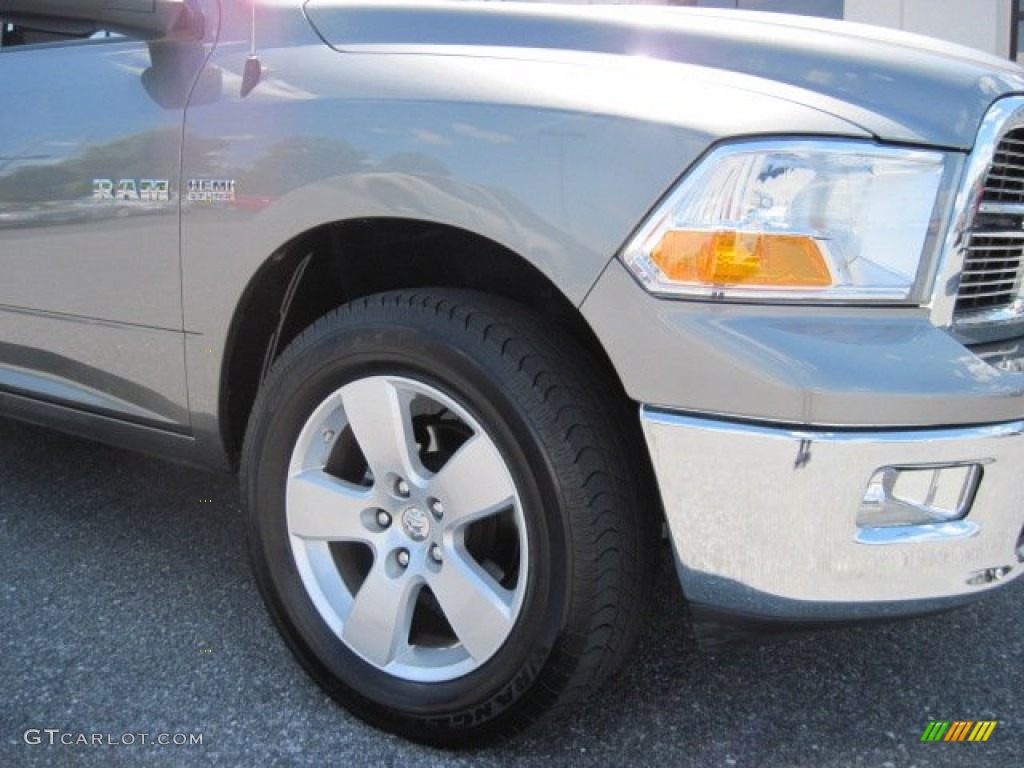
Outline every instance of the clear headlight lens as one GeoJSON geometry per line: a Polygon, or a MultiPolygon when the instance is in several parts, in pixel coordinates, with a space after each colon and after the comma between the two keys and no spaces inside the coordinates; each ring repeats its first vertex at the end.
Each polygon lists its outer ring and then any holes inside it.
{"type": "Polygon", "coordinates": [[[657,294],[756,299],[904,302],[913,300],[922,271],[923,253],[937,213],[937,200],[946,166],[946,156],[938,152],[898,149],[844,141],[775,141],[724,146],[710,153],[671,193],[622,252],[623,261],[648,289],[657,294]]]}

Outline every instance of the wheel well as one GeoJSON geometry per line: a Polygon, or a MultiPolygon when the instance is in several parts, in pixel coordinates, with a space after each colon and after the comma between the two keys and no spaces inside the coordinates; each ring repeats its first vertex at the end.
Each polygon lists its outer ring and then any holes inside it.
{"type": "Polygon", "coordinates": [[[467,231],[433,223],[394,219],[367,219],[325,224],[296,238],[274,253],[253,279],[235,312],[220,391],[221,435],[233,465],[237,460],[256,393],[270,364],[303,329],[330,310],[353,299],[388,290],[434,286],[467,288],[502,296],[524,304],[562,329],[588,350],[600,364],[605,365],[614,381],[619,381],[601,345],[574,305],[538,270],[521,257],[493,241],[467,231]]]}

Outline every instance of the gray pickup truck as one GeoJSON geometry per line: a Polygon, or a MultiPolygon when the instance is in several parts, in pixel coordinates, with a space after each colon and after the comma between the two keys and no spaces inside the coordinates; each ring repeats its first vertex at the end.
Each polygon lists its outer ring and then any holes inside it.
{"type": "Polygon", "coordinates": [[[951,607],[978,597],[1024,572],[1024,72],[1011,63],[923,38],[804,18],[682,9],[336,0],[1,0],[0,111],[0,413],[210,468],[239,472],[249,516],[251,561],[267,606],[293,653],[333,697],[367,721],[421,742],[464,745],[502,738],[580,702],[630,654],[665,531],[698,629],[728,630],[737,623],[812,624],[913,615],[951,607]]]}

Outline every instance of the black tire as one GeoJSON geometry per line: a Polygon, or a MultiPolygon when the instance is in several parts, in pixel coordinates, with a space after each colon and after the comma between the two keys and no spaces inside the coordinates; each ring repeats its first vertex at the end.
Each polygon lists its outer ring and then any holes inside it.
{"type": "Polygon", "coordinates": [[[435,290],[381,294],[350,303],[326,315],[294,340],[274,366],[256,401],[243,450],[241,482],[249,513],[250,549],[259,590],[289,647],[315,680],[344,707],[374,725],[420,742],[447,747],[486,743],[510,736],[547,714],[578,702],[618,667],[638,631],[655,555],[656,526],[644,500],[648,476],[637,460],[635,416],[620,389],[574,345],[517,304],[468,291],[435,290]],[[408,481],[383,460],[394,450],[417,468],[408,481]],[[487,622],[469,623],[465,604],[486,608],[487,622]],[[489,483],[455,482],[470,469],[487,475],[489,483]],[[443,491],[451,493],[457,513],[444,518],[443,491]],[[480,515],[478,522],[458,525],[465,509],[480,515]],[[382,427],[370,433],[367,413],[382,427]],[[318,537],[347,538],[329,544],[318,537]],[[366,609],[377,604],[383,618],[366,609]],[[326,448],[315,443],[320,429],[326,448]]]}

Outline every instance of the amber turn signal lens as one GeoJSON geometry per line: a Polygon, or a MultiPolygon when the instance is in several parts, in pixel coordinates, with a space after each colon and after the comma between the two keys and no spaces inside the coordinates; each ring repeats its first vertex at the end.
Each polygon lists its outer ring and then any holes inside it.
{"type": "Polygon", "coordinates": [[[832,286],[832,279],[824,257],[815,241],[807,236],[756,232],[669,230],[651,252],[651,258],[667,279],[678,282],[746,286],[769,286],[793,288],[816,288],[832,286]]]}

